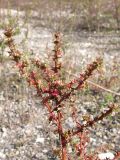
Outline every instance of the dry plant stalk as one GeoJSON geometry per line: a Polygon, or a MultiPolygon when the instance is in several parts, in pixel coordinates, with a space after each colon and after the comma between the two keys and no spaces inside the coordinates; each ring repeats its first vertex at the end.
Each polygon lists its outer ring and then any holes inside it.
{"type": "MultiPolygon", "coordinates": [[[[87,129],[88,127],[92,127],[95,123],[101,120],[111,114],[116,107],[116,105],[114,104],[109,105],[107,111],[103,112],[91,120],[91,119],[86,120],[85,123],[81,124],[78,120],[76,114],[77,116],[77,110],[73,108],[74,111],[71,113],[73,120],[76,124],[76,127],[72,129],[65,130],[64,126],[63,121],[65,115],[64,114],[65,101],[69,99],[74,95],[80,90],[84,87],[84,84],[86,81],[101,64],[102,60],[98,58],[90,64],[87,67],[87,68],[84,73],[80,74],[79,78],[74,79],[68,83],[64,82],[62,79],[62,71],[61,73],[62,64],[60,63],[60,59],[62,56],[61,44],[60,33],[56,33],[54,39],[53,61],[52,66],[48,66],[44,63],[37,59],[32,59],[28,61],[22,59],[22,57],[23,53],[16,49],[16,46],[12,37],[13,35],[13,29],[9,28],[10,29],[6,29],[5,33],[4,33],[7,38],[7,44],[10,50],[10,56],[16,64],[22,76],[25,75],[26,78],[29,84],[33,86],[36,90],[38,95],[41,97],[43,105],[46,107],[49,113],[48,115],[49,117],[49,121],[53,123],[56,127],[56,131],[55,133],[59,135],[60,145],[60,152],[58,152],[58,154],[61,160],[69,160],[71,159],[68,153],[67,146],[71,142],[75,135],[76,136],[77,136],[79,140],[80,141],[73,145],[76,152],[76,156],[78,159],[78,157],[83,160],[99,160],[99,158],[95,155],[89,155],[86,150],[87,146],[86,145],[89,141],[87,134],[88,134],[87,129]],[[27,70],[27,69],[30,64],[31,64],[35,67],[33,69],[27,70]]],[[[116,158],[120,157],[119,151],[117,154],[116,152],[116,158]]],[[[74,99],[73,102],[74,104],[74,99]]]]}

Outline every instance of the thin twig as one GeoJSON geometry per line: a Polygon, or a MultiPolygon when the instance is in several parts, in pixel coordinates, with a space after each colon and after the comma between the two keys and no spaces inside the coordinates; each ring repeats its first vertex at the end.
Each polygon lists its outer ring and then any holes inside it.
{"type": "MultiPolygon", "coordinates": [[[[120,96],[120,93],[116,92],[101,86],[89,80],[86,80],[87,82],[97,87],[98,88],[99,88],[107,92],[114,94],[118,96],[120,96]]],[[[68,71],[64,71],[70,75],[74,76],[74,77],[78,78],[78,76],[74,74],[68,72],[68,71]]]]}
{"type": "Polygon", "coordinates": [[[87,80],[87,82],[103,90],[107,92],[109,92],[118,96],[120,96],[120,93],[113,91],[109,89],[103,87],[89,80],[87,80]]]}

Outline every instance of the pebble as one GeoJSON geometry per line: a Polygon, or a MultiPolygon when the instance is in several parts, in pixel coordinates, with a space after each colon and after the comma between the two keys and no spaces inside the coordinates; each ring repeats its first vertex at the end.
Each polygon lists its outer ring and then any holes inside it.
{"type": "Polygon", "coordinates": [[[39,143],[44,144],[45,139],[42,137],[37,136],[36,143],[39,143]]]}
{"type": "Polygon", "coordinates": [[[1,158],[5,159],[6,157],[6,155],[2,152],[0,152],[0,158],[1,158]]]}
{"type": "Polygon", "coordinates": [[[104,160],[108,159],[113,160],[114,156],[114,154],[110,152],[106,152],[108,153],[100,153],[98,156],[100,160],[104,160]]]}
{"type": "Polygon", "coordinates": [[[68,117],[65,122],[66,127],[70,129],[75,127],[76,125],[77,124],[73,121],[72,117],[68,117]]]}
{"type": "Polygon", "coordinates": [[[41,152],[46,153],[49,151],[46,149],[45,149],[41,152]]]}

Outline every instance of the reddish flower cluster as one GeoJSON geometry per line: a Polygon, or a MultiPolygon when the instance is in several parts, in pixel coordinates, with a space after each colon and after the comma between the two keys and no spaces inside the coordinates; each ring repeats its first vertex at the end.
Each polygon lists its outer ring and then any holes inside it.
{"type": "MultiPolygon", "coordinates": [[[[74,106],[74,99],[72,99],[72,96],[76,94],[76,91],[80,90],[83,86],[87,79],[92,75],[94,70],[95,70],[101,65],[102,61],[100,58],[96,59],[95,61],[88,65],[88,66],[84,73],[80,74],[79,78],[74,79],[68,83],[63,82],[61,72],[61,64],[59,60],[62,56],[60,33],[56,33],[55,35],[53,55],[53,66],[48,67],[45,63],[43,63],[39,60],[32,59],[29,63],[26,61],[22,60],[22,53],[16,49],[16,47],[12,38],[13,33],[13,29],[8,29],[5,31],[5,35],[7,38],[7,43],[10,49],[10,55],[15,62],[21,74],[21,75],[26,74],[28,83],[33,86],[36,90],[38,95],[41,97],[43,105],[47,108],[49,113],[49,118],[48,116],[49,121],[56,125],[56,133],[59,134],[60,140],[61,153],[59,155],[61,159],[62,160],[70,160],[69,153],[68,155],[67,146],[69,142],[69,145],[74,136],[77,136],[79,139],[79,143],[75,144],[76,155],[82,159],[87,160],[98,160],[97,156],[92,157],[94,156],[87,155],[86,145],[89,141],[87,137],[88,132],[86,131],[87,127],[91,127],[92,126],[97,122],[107,116],[113,111],[116,106],[114,104],[110,105],[107,111],[102,113],[94,118],[93,120],[87,119],[87,121],[85,124],[81,124],[77,119],[77,110],[74,106]],[[70,100],[72,108],[72,113],[71,113],[73,120],[76,124],[76,128],[65,130],[63,122],[64,118],[64,114],[63,109],[65,106],[65,101],[69,99],[70,100]],[[32,71],[30,70],[26,70],[30,62],[34,67],[32,71]]],[[[116,153],[116,157],[120,157],[120,153],[116,153]]]]}
{"type": "Polygon", "coordinates": [[[16,62],[17,69],[18,67],[20,72],[22,74],[24,74],[25,73],[24,68],[27,67],[27,62],[23,61],[21,62],[16,62]]]}

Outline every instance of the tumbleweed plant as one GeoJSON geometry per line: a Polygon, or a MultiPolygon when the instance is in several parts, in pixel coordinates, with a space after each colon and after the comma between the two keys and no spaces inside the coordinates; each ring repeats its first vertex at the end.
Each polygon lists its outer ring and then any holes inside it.
{"type": "MultiPolygon", "coordinates": [[[[102,63],[102,59],[98,58],[90,64],[89,64],[84,72],[79,75],[79,77],[74,79],[69,82],[65,81],[65,75],[63,75],[63,68],[61,59],[63,54],[61,47],[61,38],[60,33],[55,33],[54,38],[54,46],[52,58],[52,62],[49,65],[43,62],[38,59],[32,58],[28,59],[24,59],[24,54],[18,50],[14,42],[13,36],[14,32],[13,29],[10,28],[5,30],[5,35],[7,39],[6,42],[10,50],[9,53],[11,58],[16,64],[16,66],[19,70],[21,76],[26,78],[27,82],[35,88],[37,92],[37,94],[41,99],[43,106],[47,108],[48,114],[47,114],[50,124],[52,124],[54,129],[54,134],[58,135],[59,139],[59,143],[53,151],[61,160],[69,160],[73,159],[82,160],[99,160],[97,153],[89,153],[87,149],[89,142],[89,136],[88,127],[93,127],[97,122],[102,120],[110,114],[117,108],[116,104],[110,104],[106,110],[96,116],[92,117],[89,116],[85,118],[79,116],[78,109],[76,105],[74,104],[77,93],[82,90],[85,85],[86,81],[93,73],[96,69],[100,67],[102,63]],[[72,127],[66,127],[65,123],[67,112],[71,112],[69,114],[74,124],[72,127]],[[69,152],[70,146],[71,148],[71,152],[69,152]],[[71,155],[73,151],[74,156],[71,155]]],[[[120,157],[119,151],[115,156],[114,160],[120,157]]]]}

